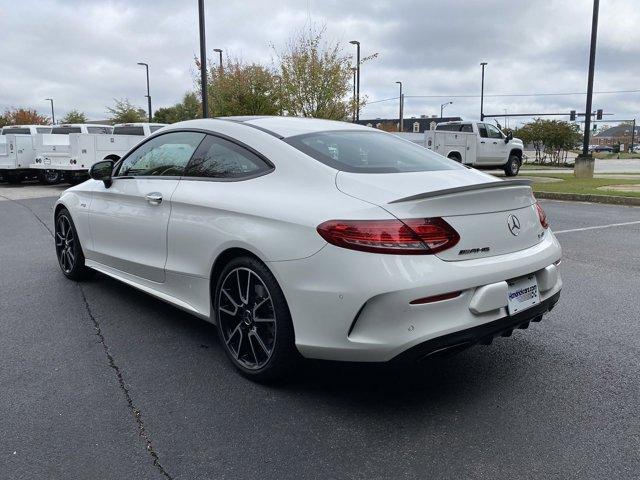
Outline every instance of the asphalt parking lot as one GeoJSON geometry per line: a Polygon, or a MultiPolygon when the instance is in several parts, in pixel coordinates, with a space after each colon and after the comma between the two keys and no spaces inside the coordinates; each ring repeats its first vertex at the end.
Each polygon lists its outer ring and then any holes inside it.
{"type": "Polygon", "coordinates": [[[0,187],[0,477],[4,479],[40,478],[233,479],[385,479],[412,478],[565,479],[637,479],[640,471],[640,310],[640,208],[542,201],[565,252],[561,270],[565,284],[559,306],[539,324],[450,358],[439,359],[402,372],[317,362],[306,366],[299,381],[273,387],[254,384],[236,374],[220,349],[215,327],[102,275],[80,285],[65,279],[58,270],[51,235],[51,205],[61,187],[0,187]],[[624,223],[603,229],[590,227],[624,223]]]}

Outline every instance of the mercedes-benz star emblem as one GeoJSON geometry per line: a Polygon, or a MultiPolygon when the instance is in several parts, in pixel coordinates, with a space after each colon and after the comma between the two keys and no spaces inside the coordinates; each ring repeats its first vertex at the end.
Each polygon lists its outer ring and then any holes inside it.
{"type": "Polygon", "coordinates": [[[509,215],[507,222],[508,228],[512,235],[517,236],[519,235],[521,227],[519,219],[514,215],[509,215]]]}

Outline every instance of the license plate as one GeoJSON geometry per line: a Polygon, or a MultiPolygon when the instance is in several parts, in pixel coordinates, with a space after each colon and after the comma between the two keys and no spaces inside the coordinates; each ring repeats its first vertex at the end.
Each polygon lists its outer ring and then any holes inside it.
{"type": "Polygon", "coordinates": [[[512,315],[532,307],[540,303],[540,300],[536,276],[532,274],[525,277],[522,277],[508,282],[508,306],[509,314],[512,315]]]}

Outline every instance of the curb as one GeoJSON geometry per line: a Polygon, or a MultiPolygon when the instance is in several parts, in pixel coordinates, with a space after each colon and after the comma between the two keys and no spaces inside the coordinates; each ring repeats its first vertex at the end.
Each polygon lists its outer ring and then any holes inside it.
{"type": "Polygon", "coordinates": [[[534,194],[536,198],[543,199],[559,200],[585,202],[599,203],[621,205],[636,206],[640,206],[640,197],[611,196],[607,195],[581,194],[535,191],[534,194]]]}

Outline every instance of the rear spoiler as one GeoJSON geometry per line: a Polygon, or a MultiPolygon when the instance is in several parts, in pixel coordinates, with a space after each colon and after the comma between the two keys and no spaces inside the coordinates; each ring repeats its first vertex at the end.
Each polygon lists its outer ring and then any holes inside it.
{"type": "Polygon", "coordinates": [[[520,179],[516,180],[502,180],[483,183],[450,188],[427,192],[406,197],[391,201],[390,204],[417,200],[429,198],[437,197],[465,192],[488,189],[513,187],[514,186],[531,186],[533,182],[527,179],[520,179]]]}

